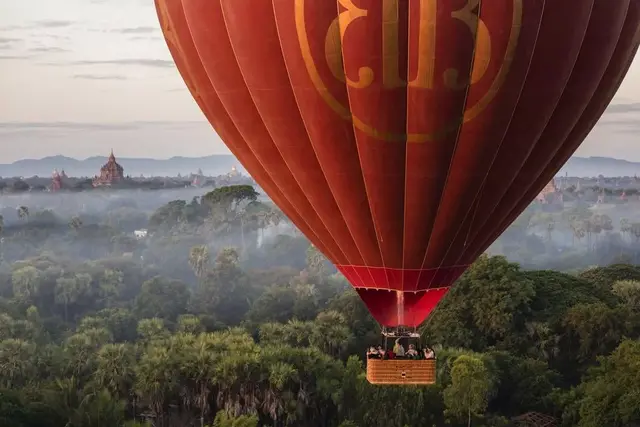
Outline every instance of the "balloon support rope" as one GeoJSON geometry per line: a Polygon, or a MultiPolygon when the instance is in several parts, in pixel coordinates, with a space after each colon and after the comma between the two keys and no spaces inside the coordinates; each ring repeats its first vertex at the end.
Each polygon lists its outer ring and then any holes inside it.
{"type": "Polygon", "coordinates": [[[398,325],[403,325],[405,324],[404,320],[404,292],[400,291],[396,291],[397,303],[397,313],[398,325]]]}

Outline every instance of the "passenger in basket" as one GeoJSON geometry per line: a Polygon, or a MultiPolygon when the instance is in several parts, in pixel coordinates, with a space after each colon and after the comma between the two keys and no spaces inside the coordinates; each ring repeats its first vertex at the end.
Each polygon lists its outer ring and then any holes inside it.
{"type": "Polygon", "coordinates": [[[414,344],[410,344],[409,346],[409,349],[405,355],[411,359],[415,359],[418,357],[418,353],[416,349],[415,348],[414,344]]]}
{"type": "Polygon", "coordinates": [[[425,359],[430,360],[436,359],[435,358],[435,353],[432,348],[427,347],[423,350],[425,359]]]}
{"type": "Polygon", "coordinates": [[[399,358],[403,358],[405,355],[405,350],[401,343],[400,342],[400,338],[398,338],[395,342],[395,344],[393,350],[399,358]]]}
{"type": "Polygon", "coordinates": [[[369,348],[367,352],[367,358],[370,359],[379,359],[380,357],[380,355],[376,348],[374,348],[373,346],[369,348]]]}

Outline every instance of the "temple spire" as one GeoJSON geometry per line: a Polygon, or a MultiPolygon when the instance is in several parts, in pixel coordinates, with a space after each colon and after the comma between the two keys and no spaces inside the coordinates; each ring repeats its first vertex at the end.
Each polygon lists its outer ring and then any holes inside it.
{"type": "Polygon", "coordinates": [[[115,182],[117,182],[124,179],[124,171],[121,165],[120,166],[117,162],[112,148],[111,152],[107,162],[100,170],[100,175],[95,177],[93,181],[93,187],[105,185],[108,186],[115,182]]]}

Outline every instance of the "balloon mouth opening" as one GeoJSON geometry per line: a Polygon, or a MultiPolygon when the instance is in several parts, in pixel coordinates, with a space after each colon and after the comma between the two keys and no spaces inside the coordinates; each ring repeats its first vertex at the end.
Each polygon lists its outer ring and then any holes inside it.
{"type": "Polygon", "coordinates": [[[358,288],[356,290],[374,318],[381,325],[386,328],[394,328],[399,332],[403,328],[408,329],[417,327],[425,320],[448,291],[450,287],[443,287],[439,288],[415,292],[411,291],[407,292],[358,288]]]}

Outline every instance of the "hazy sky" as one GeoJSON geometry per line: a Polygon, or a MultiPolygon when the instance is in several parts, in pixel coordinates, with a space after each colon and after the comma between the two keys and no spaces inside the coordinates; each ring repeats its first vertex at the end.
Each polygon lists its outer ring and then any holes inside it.
{"type": "MultiPolygon", "coordinates": [[[[152,0],[0,0],[0,164],[23,158],[37,158],[59,154],[80,158],[107,154],[111,147],[121,157],[148,157],[195,156],[228,152],[204,119],[177,72],[162,38],[152,0]]],[[[577,154],[584,156],[599,155],[640,161],[640,146],[637,136],[640,129],[640,58],[635,63],[611,108],[577,154]]]]}

